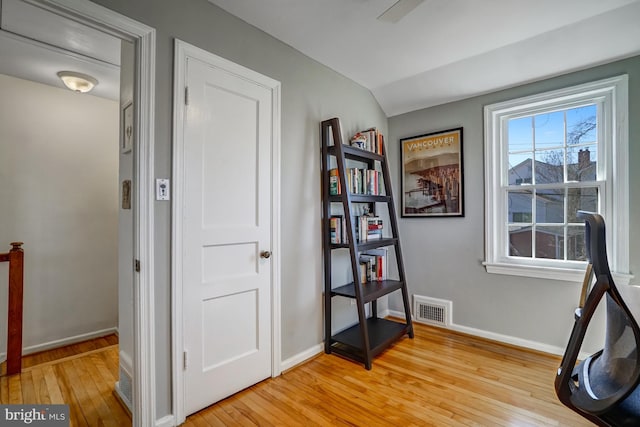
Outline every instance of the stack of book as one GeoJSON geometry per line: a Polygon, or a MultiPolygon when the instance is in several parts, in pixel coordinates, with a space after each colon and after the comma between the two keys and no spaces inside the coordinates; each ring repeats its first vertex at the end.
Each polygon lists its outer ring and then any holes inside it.
{"type": "Polygon", "coordinates": [[[386,280],[387,276],[387,256],[386,248],[381,248],[379,249],[371,250],[360,255],[360,259],[361,279],[362,283],[365,283],[373,281],[379,281],[386,280]]]}
{"type": "Polygon", "coordinates": [[[329,194],[332,195],[337,195],[341,194],[341,184],[340,182],[338,169],[329,169],[329,194]]]}
{"type": "MultiPolygon", "coordinates": [[[[353,168],[347,169],[347,186],[351,194],[372,195],[378,195],[383,194],[383,186],[382,173],[377,170],[353,168]]],[[[330,195],[337,195],[341,194],[342,189],[337,169],[331,169],[329,172],[329,191],[330,195]]]]}
{"type": "Polygon", "coordinates": [[[383,155],[383,149],[384,139],[382,134],[375,128],[371,128],[366,130],[358,132],[354,136],[350,138],[350,144],[358,148],[378,154],[383,155]]]}
{"type": "Polygon", "coordinates": [[[346,223],[344,220],[343,216],[335,215],[330,218],[330,243],[335,244],[339,244],[348,243],[348,235],[346,231],[346,223]]]}
{"type": "Polygon", "coordinates": [[[357,233],[359,241],[364,241],[380,239],[382,238],[383,224],[382,219],[378,217],[374,216],[363,215],[363,216],[358,217],[357,226],[357,233]]]}

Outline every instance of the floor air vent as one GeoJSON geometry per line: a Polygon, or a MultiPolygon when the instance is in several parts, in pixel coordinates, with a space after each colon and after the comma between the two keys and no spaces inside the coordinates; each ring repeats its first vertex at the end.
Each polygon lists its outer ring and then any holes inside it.
{"type": "Polygon", "coordinates": [[[452,303],[451,301],[432,298],[422,296],[414,295],[414,320],[417,322],[430,324],[438,326],[448,326],[451,324],[452,308],[452,303]]]}

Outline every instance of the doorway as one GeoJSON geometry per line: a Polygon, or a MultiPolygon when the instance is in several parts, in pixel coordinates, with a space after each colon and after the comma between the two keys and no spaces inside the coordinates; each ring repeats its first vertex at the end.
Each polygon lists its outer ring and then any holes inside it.
{"type": "MultiPolygon", "coordinates": [[[[153,90],[155,71],[155,33],[153,29],[88,1],[64,0],[31,0],[27,2],[17,1],[5,1],[2,6],[11,5],[30,8],[27,17],[44,16],[45,22],[58,28],[61,21],[67,22],[72,26],[87,26],[122,42],[132,43],[135,59],[132,99],[134,105],[132,134],[136,142],[133,147],[133,175],[131,193],[137,195],[133,199],[132,223],[137,231],[130,237],[133,248],[130,266],[143,266],[133,276],[131,330],[133,351],[131,364],[133,368],[131,383],[132,392],[133,426],[155,424],[155,414],[153,316],[153,293],[151,284],[153,279],[153,213],[152,209],[153,193],[153,90]]],[[[55,191],[74,191],[73,184],[71,188],[55,189],[55,191]]],[[[48,45],[55,51],[56,45],[48,45]]]]}

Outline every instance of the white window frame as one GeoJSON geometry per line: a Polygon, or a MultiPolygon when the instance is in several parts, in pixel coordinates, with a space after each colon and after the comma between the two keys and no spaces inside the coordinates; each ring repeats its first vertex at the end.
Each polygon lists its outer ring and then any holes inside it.
{"type": "Polygon", "coordinates": [[[598,159],[597,183],[601,192],[600,212],[607,223],[607,243],[610,266],[617,280],[627,285],[633,276],[629,275],[629,200],[628,113],[628,75],[623,75],[611,78],[489,105],[484,107],[485,137],[485,266],[487,272],[492,273],[580,282],[584,275],[585,262],[540,259],[509,256],[507,225],[508,215],[506,189],[508,182],[508,149],[505,145],[508,119],[591,102],[598,104],[598,159]]]}

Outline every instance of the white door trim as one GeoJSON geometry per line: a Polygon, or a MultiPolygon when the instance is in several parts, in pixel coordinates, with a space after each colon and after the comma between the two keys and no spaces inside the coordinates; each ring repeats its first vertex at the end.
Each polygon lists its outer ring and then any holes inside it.
{"type": "Polygon", "coordinates": [[[138,22],[87,0],[23,0],[29,3],[108,33],[127,41],[134,42],[136,47],[136,67],[134,101],[136,105],[136,160],[134,181],[136,185],[136,206],[134,219],[137,233],[134,237],[134,257],[141,262],[141,272],[134,276],[134,360],[133,387],[133,427],[155,426],[155,336],[153,284],[154,280],[154,157],[155,59],[155,29],[138,22]]]}
{"type": "Polygon", "coordinates": [[[281,374],[281,310],[280,283],[281,279],[280,242],[280,144],[281,134],[280,123],[281,119],[280,82],[206,51],[176,39],[174,52],[174,92],[173,145],[172,258],[172,305],[173,379],[173,411],[178,425],[185,422],[183,355],[183,302],[182,297],[183,285],[182,281],[183,225],[183,190],[181,186],[184,182],[184,135],[185,89],[187,80],[186,69],[187,58],[199,59],[209,64],[213,64],[226,72],[257,83],[270,90],[273,94],[272,117],[272,171],[271,182],[272,188],[271,223],[272,241],[272,291],[271,296],[272,378],[281,374]]]}

